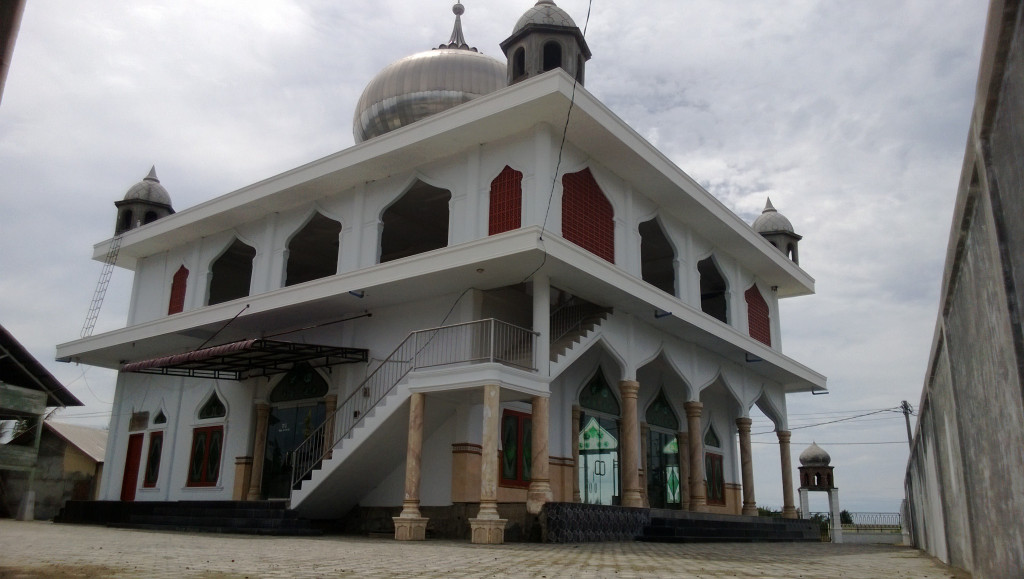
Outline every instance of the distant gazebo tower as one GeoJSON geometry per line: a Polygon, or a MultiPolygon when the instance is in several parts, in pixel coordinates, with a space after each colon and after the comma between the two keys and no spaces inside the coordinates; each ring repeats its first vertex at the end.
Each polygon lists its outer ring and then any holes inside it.
{"type": "Polygon", "coordinates": [[[833,468],[830,464],[831,456],[814,442],[798,456],[801,464],[799,468],[801,485],[799,490],[801,518],[808,519],[810,515],[808,493],[812,491],[828,492],[831,524],[831,535],[833,543],[842,543],[842,532],[838,494],[838,489],[834,486],[833,468]]]}
{"type": "Polygon", "coordinates": [[[115,235],[120,235],[125,232],[174,213],[168,192],[161,184],[156,175],[154,166],[143,180],[131,187],[124,196],[123,200],[115,202],[118,212],[115,235]]]}

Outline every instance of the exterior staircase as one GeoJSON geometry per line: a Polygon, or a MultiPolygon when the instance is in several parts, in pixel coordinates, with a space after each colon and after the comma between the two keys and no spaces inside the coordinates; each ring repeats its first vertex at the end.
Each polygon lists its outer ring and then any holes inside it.
{"type": "Polygon", "coordinates": [[[580,300],[575,300],[553,312],[551,318],[551,330],[552,340],[550,350],[550,362],[557,362],[571,349],[594,333],[600,324],[612,313],[611,309],[580,300]]]}

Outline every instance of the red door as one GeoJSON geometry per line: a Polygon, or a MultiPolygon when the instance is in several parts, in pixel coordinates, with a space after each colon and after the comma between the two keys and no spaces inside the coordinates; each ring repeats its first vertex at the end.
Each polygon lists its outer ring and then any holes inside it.
{"type": "Polygon", "coordinates": [[[140,433],[131,435],[129,439],[121,493],[121,501],[134,501],[137,485],[140,465],[144,434],[140,433]]]}

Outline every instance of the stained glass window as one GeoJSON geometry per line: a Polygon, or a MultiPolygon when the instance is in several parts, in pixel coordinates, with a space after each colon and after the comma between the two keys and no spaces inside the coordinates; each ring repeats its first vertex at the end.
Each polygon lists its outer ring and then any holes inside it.
{"type": "Polygon", "coordinates": [[[161,409],[153,419],[153,424],[167,424],[167,417],[161,409]]]}
{"type": "Polygon", "coordinates": [[[328,391],[328,384],[320,374],[307,363],[302,362],[295,365],[281,380],[271,393],[269,399],[271,403],[278,403],[324,397],[328,391]]]}
{"type": "Polygon", "coordinates": [[[501,429],[502,445],[501,456],[501,481],[504,486],[528,486],[531,479],[532,443],[532,421],[530,415],[510,410],[505,410],[502,416],[501,429]]]}
{"type": "Polygon", "coordinates": [[[648,408],[645,417],[648,425],[661,427],[674,432],[679,429],[679,422],[666,397],[664,391],[660,391],[658,395],[648,408]]]}
{"type": "Polygon", "coordinates": [[[160,462],[162,451],[162,446],[163,432],[158,431],[150,433],[150,441],[144,478],[144,487],[151,488],[155,486],[158,479],[160,462]]]}
{"type": "Polygon", "coordinates": [[[226,409],[223,403],[215,392],[213,392],[207,402],[201,407],[198,414],[198,418],[200,419],[223,418],[226,414],[226,409]]]}
{"type": "Polygon", "coordinates": [[[713,426],[709,426],[704,438],[704,445],[717,448],[721,448],[720,440],[713,426]]]}
{"type": "Polygon", "coordinates": [[[223,426],[195,428],[194,430],[187,482],[187,486],[215,486],[219,476],[223,439],[223,426]]]}
{"type": "Polygon", "coordinates": [[[583,408],[609,414],[615,416],[619,416],[620,412],[620,406],[611,389],[604,377],[603,373],[599,370],[584,388],[579,397],[580,405],[583,408]]]}

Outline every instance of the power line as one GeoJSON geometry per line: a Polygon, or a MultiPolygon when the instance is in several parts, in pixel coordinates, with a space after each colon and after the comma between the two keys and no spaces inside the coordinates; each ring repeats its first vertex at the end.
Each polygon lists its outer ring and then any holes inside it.
{"type": "MultiPolygon", "coordinates": [[[[815,427],[830,424],[853,420],[885,412],[889,412],[895,410],[895,408],[886,408],[858,415],[817,423],[797,426],[788,428],[790,431],[795,430],[815,427]]],[[[758,435],[771,434],[775,432],[775,430],[767,431],[752,433],[752,435],[758,435]]]]}

